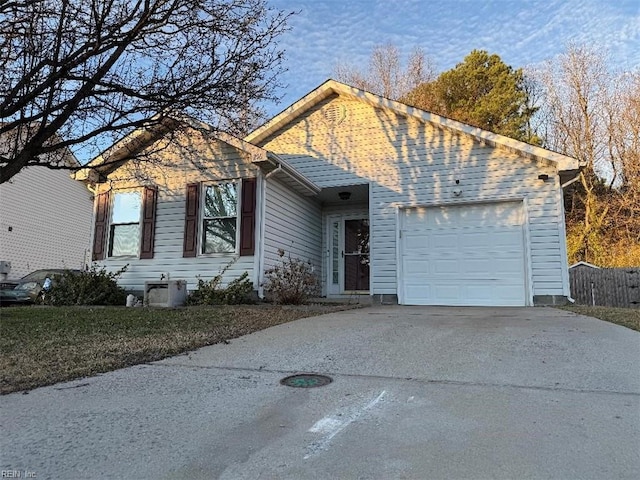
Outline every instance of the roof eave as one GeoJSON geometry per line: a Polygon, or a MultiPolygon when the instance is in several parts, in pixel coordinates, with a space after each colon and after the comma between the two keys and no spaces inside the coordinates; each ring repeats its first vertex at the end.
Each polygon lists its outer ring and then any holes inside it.
{"type": "Polygon", "coordinates": [[[248,135],[245,140],[254,144],[258,144],[276,131],[286,125],[321,101],[333,94],[341,94],[359,99],[375,107],[388,109],[429,123],[456,133],[465,133],[490,146],[500,146],[525,157],[553,162],[559,171],[577,171],[583,166],[574,158],[501,135],[398,102],[365,91],[333,80],[329,80],[293,104],[264,125],[248,135]]]}
{"type": "Polygon", "coordinates": [[[264,168],[268,164],[271,168],[267,173],[267,175],[272,172],[280,172],[293,182],[293,183],[297,192],[305,196],[316,196],[322,189],[277,155],[271,152],[267,152],[266,158],[255,160],[253,163],[264,168]]]}

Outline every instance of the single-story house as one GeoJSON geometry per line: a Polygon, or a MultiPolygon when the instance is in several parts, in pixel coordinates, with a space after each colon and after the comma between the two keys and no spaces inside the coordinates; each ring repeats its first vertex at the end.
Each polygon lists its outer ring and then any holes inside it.
{"type": "Polygon", "coordinates": [[[462,305],[521,306],[564,302],[569,292],[562,186],[576,176],[581,167],[575,159],[408,106],[330,79],[242,140],[203,128],[196,122],[169,135],[171,124],[145,132],[110,149],[84,172],[84,178],[96,184],[93,259],[111,270],[129,265],[120,282],[128,289],[141,290],[146,280],[183,279],[194,289],[197,278],[210,279],[229,264],[224,277],[228,282],[246,270],[261,295],[266,270],[278,262],[280,248],[289,256],[310,262],[322,281],[322,295],[329,297],[368,295],[376,302],[416,305],[462,305]],[[132,148],[147,151],[154,161],[134,163],[119,160],[132,148]]]}

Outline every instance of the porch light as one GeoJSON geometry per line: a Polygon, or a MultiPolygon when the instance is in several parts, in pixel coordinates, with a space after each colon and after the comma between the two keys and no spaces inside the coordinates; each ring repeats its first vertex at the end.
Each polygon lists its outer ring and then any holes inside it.
{"type": "Polygon", "coordinates": [[[338,195],[341,200],[349,200],[351,196],[351,192],[345,191],[341,192],[339,192],[338,195]]]}
{"type": "Polygon", "coordinates": [[[543,181],[544,182],[548,180],[549,179],[549,175],[545,174],[540,174],[539,176],[538,174],[538,179],[543,181]]]}

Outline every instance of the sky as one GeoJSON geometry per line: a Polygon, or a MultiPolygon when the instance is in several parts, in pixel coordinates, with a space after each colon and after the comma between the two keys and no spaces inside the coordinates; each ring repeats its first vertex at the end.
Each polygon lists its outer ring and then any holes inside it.
{"type": "Polygon", "coordinates": [[[267,114],[272,117],[333,76],[336,63],[350,63],[365,69],[374,46],[389,43],[394,44],[406,58],[415,47],[421,47],[433,60],[439,73],[452,68],[474,49],[482,49],[499,55],[503,61],[515,68],[538,65],[562,53],[570,42],[594,46],[605,51],[610,58],[610,64],[619,69],[632,70],[640,68],[640,0],[270,0],[269,5],[278,9],[298,12],[289,22],[291,29],[281,37],[279,45],[286,51],[285,67],[287,71],[280,79],[286,87],[279,93],[284,97],[280,103],[266,105],[267,114]]]}

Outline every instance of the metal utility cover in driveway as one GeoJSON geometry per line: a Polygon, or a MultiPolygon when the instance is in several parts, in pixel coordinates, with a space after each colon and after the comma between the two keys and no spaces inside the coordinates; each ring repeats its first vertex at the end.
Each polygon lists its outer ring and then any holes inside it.
{"type": "Polygon", "coordinates": [[[327,385],[332,382],[331,378],[327,376],[315,374],[299,374],[285,377],[279,382],[283,385],[291,387],[300,388],[312,388],[319,387],[327,385]]]}

